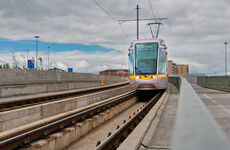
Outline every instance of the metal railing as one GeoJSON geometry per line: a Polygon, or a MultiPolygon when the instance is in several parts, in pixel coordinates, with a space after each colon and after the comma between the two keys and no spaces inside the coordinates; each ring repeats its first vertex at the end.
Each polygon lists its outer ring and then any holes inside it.
{"type": "Polygon", "coordinates": [[[173,83],[177,87],[180,94],[178,103],[176,119],[173,132],[171,143],[172,150],[198,150],[196,149],[203,150],[215,150],[219,149],[224,150],[229,150],[230,146],[223,132],[206,107],[194,90],[188,82],[187,80],[181,77],[170,77],[169,82],[173,83]]]}

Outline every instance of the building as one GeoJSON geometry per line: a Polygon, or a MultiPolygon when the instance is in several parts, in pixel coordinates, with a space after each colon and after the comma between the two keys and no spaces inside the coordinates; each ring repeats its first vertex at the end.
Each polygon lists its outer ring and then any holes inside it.
{"type": "Polygon", "coordinates": [[[129,76],[129,70],[127,69],[109,69],[99,72],[100,75],[106,75],[121,76],[129,76]]]}
{"type": "Polygon", "coordinates": [[[188,75],[189,71],[188,65],[180,64],[181,65],[177,65],[177,74],[180,75],[188,75]]]}
{"type": "Polygon", "coordinates": [[[168,63],[168,74],[171,75],[188,75],[189,73],[189,66],[184,64],[178,64],[178,65],[171,60],[169,60],[168,63]]]}
{"type": "Polygon", "coordinates": [[[168,74],[171,75],[172,75],[172,67],[173,61],[172,60],[168,60],[168,74]]]}
{"type": "Polygon", "coordinates": [[[168,73],[169,75],[173,75],[177,74],[177,68],[176,63],[175,63],[171,60],[169,60],[168,63],[168,73]]]}

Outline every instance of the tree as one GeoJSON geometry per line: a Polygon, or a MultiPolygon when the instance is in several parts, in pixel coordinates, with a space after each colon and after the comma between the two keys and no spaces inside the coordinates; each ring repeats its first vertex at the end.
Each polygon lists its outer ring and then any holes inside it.
{"type": "Polygon", "coordinates": [[[7,64],[3,64],[3,68],[10,68],[10,67],[9,63],[5,63],[7,64]]]}
{"type": "Polygon", "coordinates": [[[18,66],[19,62],[15,59],[17,58],[13,55],[13,66],[11,67],[15,68],[19,68],[20,70],[19,64],[18,66]]]}

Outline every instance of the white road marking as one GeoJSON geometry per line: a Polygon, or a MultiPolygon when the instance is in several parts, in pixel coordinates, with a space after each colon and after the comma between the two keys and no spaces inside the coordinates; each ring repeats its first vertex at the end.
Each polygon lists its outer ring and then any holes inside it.
{"type": "Polygon", "coordinates": [[[220,107],[224,110],[230,114],[230,110],[226,109],[223,105],[217,105],[220,107]]]}
{"type": "MultiPolygon", "coordinates": [[[[230,110],[229,110],[222,105],[218,105],[221,109],[222,107],[222,109],[230,114],[230,110]]],[[[215,103],[218,104],[217,102],[207,95],[205,94],[203,94],[205,97],[211,100],[215,103]]]]}
{"type": "Polygon", "coordinates": [[[213,99],[212,98],[205,94],[202,94],[209,99],[213,99]]]}
{"type": "Polygon", "coordinates": [[[211,100],[215,103],[218,103],[214,100],[211,100]]]}

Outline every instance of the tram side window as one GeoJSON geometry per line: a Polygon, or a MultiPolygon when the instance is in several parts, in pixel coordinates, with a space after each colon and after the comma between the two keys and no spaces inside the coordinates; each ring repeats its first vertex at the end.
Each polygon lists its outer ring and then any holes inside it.
{"type": "Polygon", "coordinates": [[[130,75],[134,75],[134,70],[133,72],[134,68],[133,66],[130,62],[129,60],[129,62],[129,73],[130,75]]]}
{"type": "Polygon", "coordinates": [[[132,51],[134,51],[132,50],[130,51],[129,52],[129,73],[130,75],[134,75],[134,68],[133,55],[132,51]]]}
{"type": "Polygon", "coordinates": [[[167,74],[167,60],[166,49],[160,49],[159,54],[159,67],[158,74],[167,74]]]}

